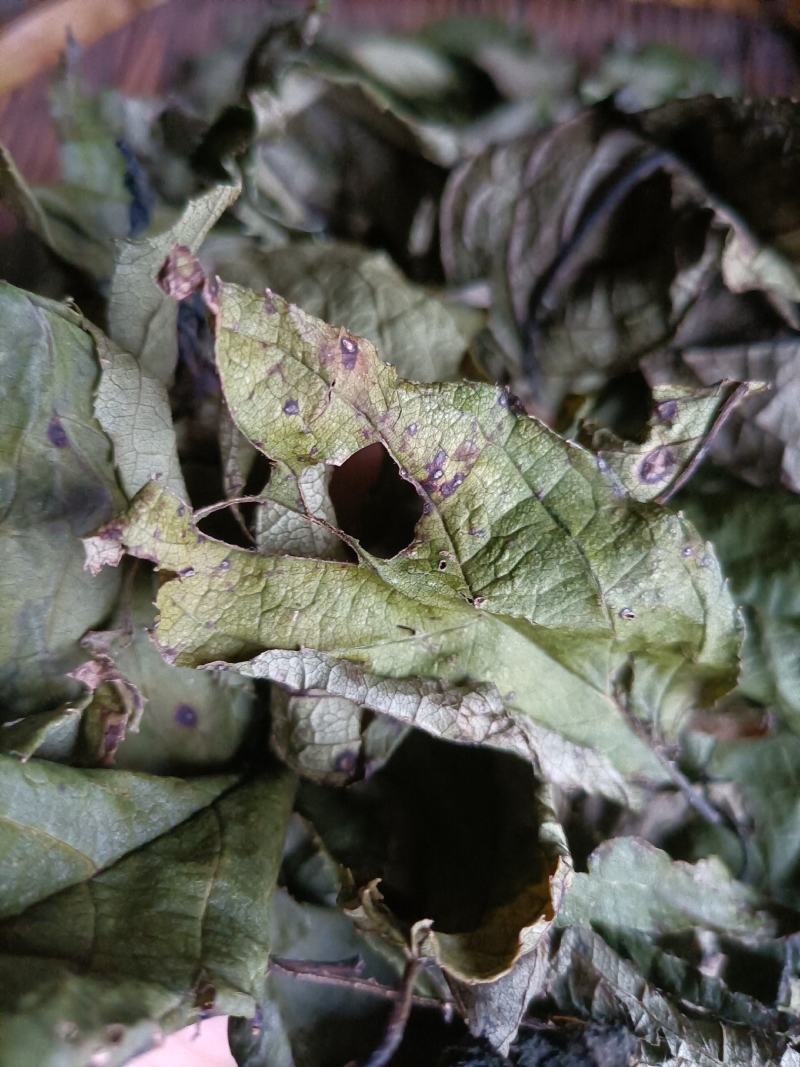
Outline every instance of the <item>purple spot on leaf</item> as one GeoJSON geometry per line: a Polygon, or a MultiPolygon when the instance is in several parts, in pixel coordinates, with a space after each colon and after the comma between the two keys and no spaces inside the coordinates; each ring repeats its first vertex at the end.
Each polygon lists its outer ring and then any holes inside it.
{"type": "Polygon", "coordinates": [[[288,399],[283,406],[283,412],[287,415],[299,415],[299,406],[296,399],[288,399]]]}
{"type": "Polygon", "coordinates": [[[196,726],[198,719],[197,711],[190,705],[185,703],[181,703],[176,708],[174,714],[175,721],[180,725],[189,728],[196,726]]]}
{"type": "Polygon", "coordinates": [[[448,481],[442,484],[440,488],[442,497],[446,498],[455,493],[464,481],[464,473],[458,472],[448,481]]]}
{"type": "Polygon", "coordinates": [[[657,448],[644,457],[638,472],[640,480],[647,484],[654,484],[665,480],[672,472],[676,466],[677,462],[669,446],[664,445],[657,448]]]}
{"type": "Polygon", "coordinates": [[[352,370],[355,366],[357,361],[359,348],[357,343],[347,336],[341,338],[339,343],[342,354],[342,365],[347,370],[352,370]]]}
{"type": "Polygon", "coordinates": [[[336,771],[350,775],[355,771],[357,763],[357,754],[351,750],[346,750],[338,754],[334,762],[334,767],[336,771]]]}
{"type": "Polygon", "coordinates": [[[47,437],[51,444],[58,448],[63,448],[69,446],[69,438],[60,420],[57,416],[53,416],[47,428],[47,437]]]}

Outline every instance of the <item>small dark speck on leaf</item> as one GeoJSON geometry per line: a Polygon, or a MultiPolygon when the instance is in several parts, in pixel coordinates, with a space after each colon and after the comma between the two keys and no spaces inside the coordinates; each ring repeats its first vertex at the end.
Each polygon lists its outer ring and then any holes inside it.
{"type": "Polygon", "coordinates": [[[51,444],[58,448],[63,448],[69,446],[69,438],[59,418],[55,415],[49,422],[47,430],[47,437],[51,444]]]}
{"type": "Polygon", "coordinates": [[[407,427],[406,431],[409,435],[413,436],[417,434],[418,429],[418,425],[416,423],[412,423],[407,427]]]}
{"type": "Polygon", "coordinates": [[[440,571],[445,571],[447,568],[447,561],[443,559],[438,561],[437,568],[440,571]]]}
{"type": "Polygon", "coordinates": [[[646,484],[652,484],[660,482],[667,478],[676,466],[676,460],[671,449],[665,445],[657,448],[645,456],[639,468],[639,479],[646,484]]]}
{"type": "Polygon", "coordinates": [[[477,608],[481,608],[485,605],[486,601],[486,597],[478,595],[474,597],[472,601],[473,606],[477,608]]]}
{"type": "Polygon", "coordinates": [[[121,1041],[125,1034],[125,1028],[123,1024],[117,1023],[108,1024],[105,1031],[107,1040],[112,1044],[117,1044],[121,1041]]]}
{"type": "Polygon", "coordinates": [[[506,387],[501,387],[497,400],[498,405],[516,414],[520,414],[525,412],[525,408],[519,398],[506,387]]]}
{"type": "Polygon", "coordinates": [[[288,399],[283,406],[283,412],[287,415],[295,415],[299,414],[299,406],[296,399],[288,399]]]}
{"type": "Polygon", "coordinates": [[[686,558],[690,557],[694,555],[694,549],[690,546],[686,545],[681,550],[681,555],[686,558]]]}
{"type": "Polygon", "coordinates": [[[668,400],[658,404],[656,408],[656,414],[659,421],[670,424],[674,421],[678,413],[678,405],[676,400],[668,400]]]}
{"type": "Polygon", "coordinates": [[[636,616],[634,610],[628,607],[625,607],[620,610],[618,614],[621,619],[628,620],[633,620],[636,616]]]}
{"type": "Polygon", "coordinates": [[[272,291],[267,287],[264,292],[264,309],[267,315],[275,314],[277,310],[272,291]]]}
{"type": "Polygon", "coordinates": [[[216,569],[219,571],[227,571],[230,567],[230,560],[224,559],[217,565],[216,569]]]}
{"type": "Polygon", "coordinates": [[[198,719],[197,711],[190,705],[185,703],[181,703],[176,708],[174,714],[175,721],[182,726],[190,728],[196,726],[198,719]]]}
{"type": "Polygon", "coordinates": [[[191,577],[196,573],[195,568],[191,566],[188,566],[183,568],[178,571],[178,575],[181,577],[191,577]]]}

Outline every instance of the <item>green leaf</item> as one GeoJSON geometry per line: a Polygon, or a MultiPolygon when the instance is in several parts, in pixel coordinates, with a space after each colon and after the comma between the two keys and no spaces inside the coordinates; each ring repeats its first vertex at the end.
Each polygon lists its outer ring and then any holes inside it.
{"type": "Polygon", "coordinates": [[[684,1012],[676,1002],[645,981],[635,966],[618,956],[599,936],[584,928],[573,927],[564,932],[546,979],[544,990],[562,1012],[575,1012],[600,1022],[623,1024],[644,1042],[641,1063],[650,1065],[691,1063],[693,1067],[760,1067],[774,1062],[789,1045],[786,1036],[771,1030],[741,1027],[684,1012]]]}
{"type": "MultiPolygon", "coordinates": [[[[4,1001],[0,1058],[9,1063],[36,1061],[46,1067],[82,1067],[96,1055],[117,1064],[157,1036],[153,1021],[164,1033],[189,1023],[200,1009],[250,1014],[266,970],[270,908],[293,791],[291,776],[274,772],[219,795],[219,788],[232,780],[205,779],[202,786],[117,772],[59,771],[74,776],[77,789],[93,784],[93,774],[129,784],[128,819],[139,829],[139,840],[120,841],[120,859],[98,875],[86,869],[73,888],[61,891],[0,925],[1,970],[15,978],[4,1001]],[[170,802],[185,790],[196,791],[195,811],[174,809],[170,802]]],[[[40,786],[49,810],[57,810],[64,800],[43,779],[40,786]]],[[[96,810],[83,802],[80,823],[96,810]]],[[[34,774],[33,764],[17,765],[27,775],[34,774]]]]}
{"type": "MultiPolygon", "coordinates": [[[[800,491],[800,421],[798,415],[800,348],[794,334],[760,342],[689,346],[681,357],[694,378],[706,386],[726,375],[737,377],[741,374],[764,383],[768,388],[746,399],[716,440],[712,453],[715,460],[752,484],[771,487],[779,483],[795,492],[800,491]]],[[[658,372],[648,375],[654,378],[658,372]]]]}
{"type": "Polygon", "coordinates": [[[256,718],[257,707],[252,684],[232,672],[200,672],[167,664],[152,641],[149,630],[154,620],[152,604],[154,585],[149,576],[142,575],[133,587],[130,597],[119,609],[119,629],[89,635],[84,644],[96,657],[113,665],[114,671],[139,693],[144,705],[137,721],[124,730],[115,747],[114,766],[160,774],[187,774],[226,769],[240,750],[256,718]]]}
{"type": "Polygon", "coordinates": [[[214,224],[239,195],[239,185],[217,187],[190,201],[174,225],[161,233],[135,241],[127,240],[118,244],[109,300],[108,320],[111,339],[127,352],[134,356],[148,375],[166,383],[171,382],[177,358],[177,305],[158,285],[157,278],[167,258],[177,245],[196,252],[214,224]]]}
{"type": "Polygon", "coordinates": [[[738,687],[746,697],[774,708],[793,731],[800,732],[800,669],[796,652],[800,629],[800,571],[795,546],[800,527],[800,503],[794,495],[780,490],[754,490],[730,479],[708,476],[681,499],[681,504],[703,533],[713,540],[737,602],[742,606],[746,625],[742,675],[738,687]]]}
{"type": "Polygon", "coordinates": [[[370,340],[403,377],[424,382],[450,379],[456,376],[469,339],[445,304],[405,278],[385,254],[342,243],[304,243],[262,252],[238,244],[227,256],[209,247],[208,254],[216,272],[229,281],[255,288],[270,288],[310,314],[370,340]]]}
{"type": "Polygon", "coordinates": [[[211,802],[236,781],[231,776],[184,781],[117,772],[78,770],[38,760],[23,763],[6,756],[0,758],[4,803],[2,826],[5,861],[0,908],[2,916],[13,915],[61,890],[93,877],[97,872],[170,829],[211,802]]]}
{"type": "Polygon", "coordinates": [[[692,470],[707,448],[707,441],[754,388],[752,383],[722,382],[701,390],[678,386],[655,386],[653,390],[654,412],[648,424],[646,437],[640,441],[622,440],[604,427],[591,432],[591,424],[583,427],[583,435],[591,438],[591,447],[598,457],[619,479],[621,485],[636,500],[650,500],[671,494],[692,470]]]}
{"type": "Polygon", "coordinates": [[[732,741],[716,741],[691,734],[694,765],[711,780],[735,784],[750,829],[747,840],[750,879],[766,894],[794,910],[800,909],[797,874],[800,863],[800,813],[797,799],[800,794],[800,738],[787,732],[780,732],[773,737],[732,741]]]}
{"type": "Polygon", "coordinates": [[[360,756],[362,739],[362,711],[358,705],[344,698],[329,696],[316,697],[290,696],[276,688],[271,699],[272,731],[272,746],[286,763],[303,776],[328,784],[346,784],[356,767],[360,756]]]}
{"type": "Polygon", "coordinates": [[[0,698],[5,719],[53,706],[78,696],[79,687],[64,675],[82,659],[78,642],[85,631],[101,622],[113,604],[119,577],[109,573],[92,579],[84,570],[81,537],[109,518],[121,501],[112,461],[111,444],[95,418],[92,407],[99,370],[92,339],[81,326],[81,317],[67,308],[4,284],[0,288],[0,366],[5,417],[0,433],[0,494],[3,498],[0,531],[4,563],[0,592],[6,617],[0,641],[0,698]]]}
{"type": "Polygon", "coordinates": [[[559,926],[586,925],[599,930],[605,936],[633,931],[653,937],[695,929],[707,929],[731,936],[745,937],[767,933],[770,927],[763,914],[758,914],[758,897],[752,890],[734,880],[721,862],[715,858],[689,864],[672,861],[668,854],[640,839],[621,837],[605,842],[590,856],[588,873],[577,873],[566,895],[557,920],[559,926]]]}
{"type": "Polygon", "coordinates": [[[70,762],[77,748],[83,710],[90,699],[88,692],[72,704],[67,704],[50,711],[28,714],[24,718],[0,724],[0,752],[16,756],[25,761],[36,755],[43,759],[59,762],[70,762]]]}
{"type": "MultiPolygon", "coordinates": [[[[687,706],[714,698],[733,683],[737,642],[735,616],[712,555],[679,517],[627,500],[591,455],[564,441],[535,420],[511,411],[505,392],[472,383],[421,385],[404,382],[377,358],[370,343],[313,319],[280,299],[221,285],[217,293],[217,357],[225,394],[238,425],[256,446],[298,473],[323,461],[337,465],[366,444],[382,443],[422,499],[424,513],[411,544],[391,560],[377,559],[357,545],[361,566],[288,558],[260,558],[208,541],[194,531],[184,508],[157,487],[143,493],[123,526],[105,534],[166,569],[193,573],[161,587],[159,642],[181,664],[248,658],[264,648],[313,648],[387,679],[431,678],[449,687],[466,679],[496,686],[510,711],[584,749],[593,747],[606,762],[605,780],[594,785],[620,795],[608,762],[624,773],[663,773],[616,703],[616,674],[633,665],[632,707],[668,735],[674,733],[687,706]],[[262,598],[260,611],[252,612],[245,589],[262,598]]],[[[460,723],[465,739],[476,739],[466,717],[460,723]]]]}
{"type": "Polygon", "coordinates": [[[167,391],[163,381],[149,373],[130,355],[120,349],[99,331],[84,322],[95,342],[102,372],[95,396],[94,407],[95,416],[114,445],[114,457],[121,484],[129,499],[151,479],[158,478],[177,493],[186,493],[177,453],[177,447],[167,391]]]}
{"type": "Polygon", "coordinates": [[[254,522],[254,536],[259,550],[270,555],[288,555],[318,559],[341,560],[344,555],[344,544],[336,531],[336,517],[329,493],[330,469],[323,464],[312,465],[296,475],[286,464],[276,463],[271,470],[269,482],[263,494],[264,503],[257,506],[254,522]]]}

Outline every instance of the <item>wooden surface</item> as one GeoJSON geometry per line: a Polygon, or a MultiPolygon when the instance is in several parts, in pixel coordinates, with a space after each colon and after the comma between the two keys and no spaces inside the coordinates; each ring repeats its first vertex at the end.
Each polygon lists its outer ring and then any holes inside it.
{"type": "MultiPolygon", "coordinates": [[[[33,182],[48,182],[57,176],[56,142],[48,114],[46,93],[49,75],[67,24],[85,49],[84,68],[91,85],[114,85],[131,94],[149,95],[170,90],[185,60],[212,47],[238,26],[255,29],[271,7],[270,0],[45,0],[39,3],[0,0],[0,19],[6,17],[0,32],[0,138],[8,145],[26,177],[33,182]],[[1,87],[17,87],[3,95],[1,87]]],[[[411,28],[429,19],[457,12],[491,14],[524,22],[560,46],[588,59],[608,44],[625,36],[640,43],[667,41],[717,61],[727,73],[737,74],[749,91],[769,95],[800,95],[800,50],[794,51],[786,30],[789,18],[798,16],[800,0],[618,0],[330,0],[331,18],[366,26],[411,28]]]]}

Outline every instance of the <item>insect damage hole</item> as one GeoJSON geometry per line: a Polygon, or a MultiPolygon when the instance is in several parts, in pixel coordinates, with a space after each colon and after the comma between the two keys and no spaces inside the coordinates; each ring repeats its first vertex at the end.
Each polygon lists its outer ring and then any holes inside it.
{"type": "Polygon", "coordinates": [[[397,465],[383,445],[379,443],[369,445],[350,456],[341,466],[334,468],[329,489],[338,525],[344,532],[357,539],[366,551],[380,558],[390,558],[409,545],[413,539],[416,525],[423,513],[423,501],[413,485],[401,476],[397,465]]]}

